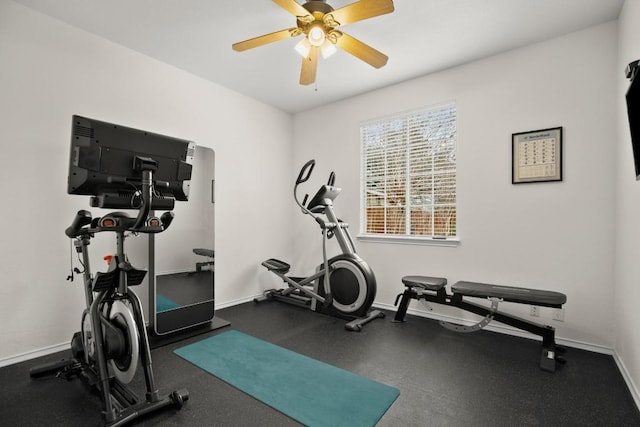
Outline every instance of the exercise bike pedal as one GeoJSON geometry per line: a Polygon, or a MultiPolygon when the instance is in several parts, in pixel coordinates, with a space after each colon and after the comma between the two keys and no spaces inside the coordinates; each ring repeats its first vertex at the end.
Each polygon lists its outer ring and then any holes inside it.
{"type": "Polygon", "coordinates": [[[29,373],[31,378],[38,378],[50,375],[55,373],[57,377],[61,376],[63,372],[67,371],[69,368],[75,364],[75,360],[64,359],[58,361],[42,365],[34,366],[36,367],[31,368],[29,373]]]}
{"type": "Polygon", "coordinates": [[[185,389],[181,389],[172,392],[169,397],[172,402],[174,407],[177,409],[181,409],[184,403],[185,402],[189,400],[189,394],[187,390],[185,389]]]}
{"type": "Polygon", "coordinates": [[[64,377],[68,381],[72,381],[75,377],[80,377],[83,372],[83,367],[84,367],[82,363],[77,361],[73,361],[64,368],[57,372],[56,376],[57,378],[64,377]]]}

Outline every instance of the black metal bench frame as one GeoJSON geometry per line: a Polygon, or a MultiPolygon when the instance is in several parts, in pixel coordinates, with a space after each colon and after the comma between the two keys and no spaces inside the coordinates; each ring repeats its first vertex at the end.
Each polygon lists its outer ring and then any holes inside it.
{"type": "Polygon", "coordinates": [[[196,262],[196,272],[199,272],[206,268],[213,269],[214,263],[214,250],[199,248],[194,248],[193,251],[194,254],[202,256],[209,258],[209,260],[202,262],[196,262]]]}
{"type": "MultiPolygon", "coordinates": [[[[406,287],[405,291],[397,296],[395,303],[398,308],[394,321],[399,322],[404,322],[410,300],[423,300],[435,303],[457,307],[464,310],[484,317],[483,320],[472,326],[455,325],[441,320],[440,324],[452,330],[460,332],[471,332],[482,328],[493,320],[542,337],[543,348],[539,367],[544,371],[555,372],[557,362],[564,365],[565,361],[558,353],[564,353],[565,349],[555,343],[555,328],[534,322],[509,314],[497,310],[498,302],[503,301],[557,308],[563,307],[561,303],[537,300],[533,302],[527,302],[525,298],[512,299],[496,296],[499,292],[482,296],[477,294],[471,295],[456,292],[456,285],[460,284],[470,289],[475,285],[486,288],[488,285],[471,282],[458,282],[452,286],[452,294],[448,294],[446,290],[447,279],[443,278],[420,276],[404,276],[403,281],[406,287]],[[479,298],[483,297],[492,301],[491,308],[464,300],[464,296],[479,298]]],[[[530,291],[524,288],[502,287],[506,289],[520,289],[526,291],[530,291]]],[[[548,292],[549,294],[564,295],[556,293],[548,292]]],[[[533,291],[539,293],[547,291],[533,291]]],[[[562,302],[566,301],[566,295],[562,302]]]]}

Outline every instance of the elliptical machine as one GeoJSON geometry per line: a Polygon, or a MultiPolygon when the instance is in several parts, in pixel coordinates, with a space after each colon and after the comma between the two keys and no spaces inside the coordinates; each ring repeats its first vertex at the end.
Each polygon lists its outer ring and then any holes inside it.
{"type": "Polygon", "coordinates": [[[91,213],[85,210],[79,211],[65,232],[68,237],[74,239],[74,245],[83,266],[83,277],[86,306],[82,314],[81,331],[74,334],[71,342],[72,358],[33,368],[30,372],[31,377],[39,377],[54,373],[69,380],[79,376],[100,393],[104,403],[103,417],[106,426],[121,426],[143,415],[172,406],[180,410],[189,397],[187,389],[175,391],[164,397],[160,397],[153,375],[151,353],[140,300],[131,287],[141,284],[147,272],[134,268],[128,260],[124,250],[124,243],[128,233],[160,233],[167,229],[173,220],[173,212],[165,212],[160,218],[150,215],[154,179],[153,175],[158,163],[149,158],[135,157],[135,167],[142,174],[141,191],[136,193],[141,200],[136,218],[122,212],[113,212],[98,218],[92,218],[91,213]],[[90,269],[88,246],[95,233],[114,232],[116,239],[116,252],[110,258],[108,271],[93,276],[90,269]],[[132,381],[140,364],[144,372],[146,392],[142,400],[126,385],[132,381]]]}
{"type": "Polygon", "coordinates": [[[369,265],[357,255],[355,245],[348,230],[348,224],[338,218],[333,209],[333,202],[342,190],[335,185],[335,174],[331,171],[327,184],[321,186],[307,205],[308,194],[305,194],[303,201],[299,201],[297,193],[299,185],[308,180],[315,166],[315,160],[310,160],[302,167],[294,186],[294,199],[304,214],[310,215],[318,224],[322,231],[323,263],[319,265],[313,275],[306,277],[297,277],[287,276],[291,266],[283,261],[273,258],[263,261],[262,265],[287,283],[289,287],[282,289],[271,289],[264,292],[263,296],[255,299],[256,302],[272,299],[308,308],[314,311],[330,314],[343,319],[350,320],[344,327],[351,331],[360,331],[365,324],[377,318],[384,318],[384,313],[378,310],[369,311],[376,295],[376,279],[369,265]],[[328,259],[326,251],[326,241],[335,237],[342,253],[328,259]]]}

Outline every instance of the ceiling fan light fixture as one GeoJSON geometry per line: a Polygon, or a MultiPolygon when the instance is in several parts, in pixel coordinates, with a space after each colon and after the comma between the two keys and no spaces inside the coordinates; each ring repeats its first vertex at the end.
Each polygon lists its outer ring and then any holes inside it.
{"type": "Polygon", "coordinates": [[[296,44],[295,50],[303,57],[299,83],[304,86],[315,82],[318,59],[321,53],[325,59],[331,56],[338,48],[376,68],[380,68],[387,63],[388,57],[381,52],[338,29],[345,25],[394,12],[393,0],[359,0],[335,9],[325,0],[299,0],[272,0],[278,5],[296,18],[295,26],[232,44],[232,49],[239,52],[254,48],[278,41],[303,35],[303,40],[296,44]]]}
{"type": "Polygon", "coordinates": [[[311,47],[309,40],[305,37],[299,42],[298,42],[294,48],[303,58],[306,58],[309,54],[311,47]]]}
{"type": "Polygon", "coordinates": [[[334,44],[326,40],[324,44],[321,47],[321,52],[323,59],[327,59],[328,58],[337,52],[337,49],[334,44]]]}
{"type": "Polygon", "coordinates": [[[319,47],[323,45],[325,41],[326,37],[324,30],[319,26],[313,26],[309,31],[307,36],[309,43],[313,46],[319,47]]]}

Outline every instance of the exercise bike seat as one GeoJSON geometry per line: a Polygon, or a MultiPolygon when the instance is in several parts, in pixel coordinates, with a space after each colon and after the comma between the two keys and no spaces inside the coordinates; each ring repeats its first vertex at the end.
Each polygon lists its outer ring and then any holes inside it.
{"type": "Polygon", "coordinates": [[[262,262],[261,265],[267,268],[268,270],[276,273],[285,274],[290,270],[290,265],[287,263],[274,258],[272,258],[262,262]]]}

